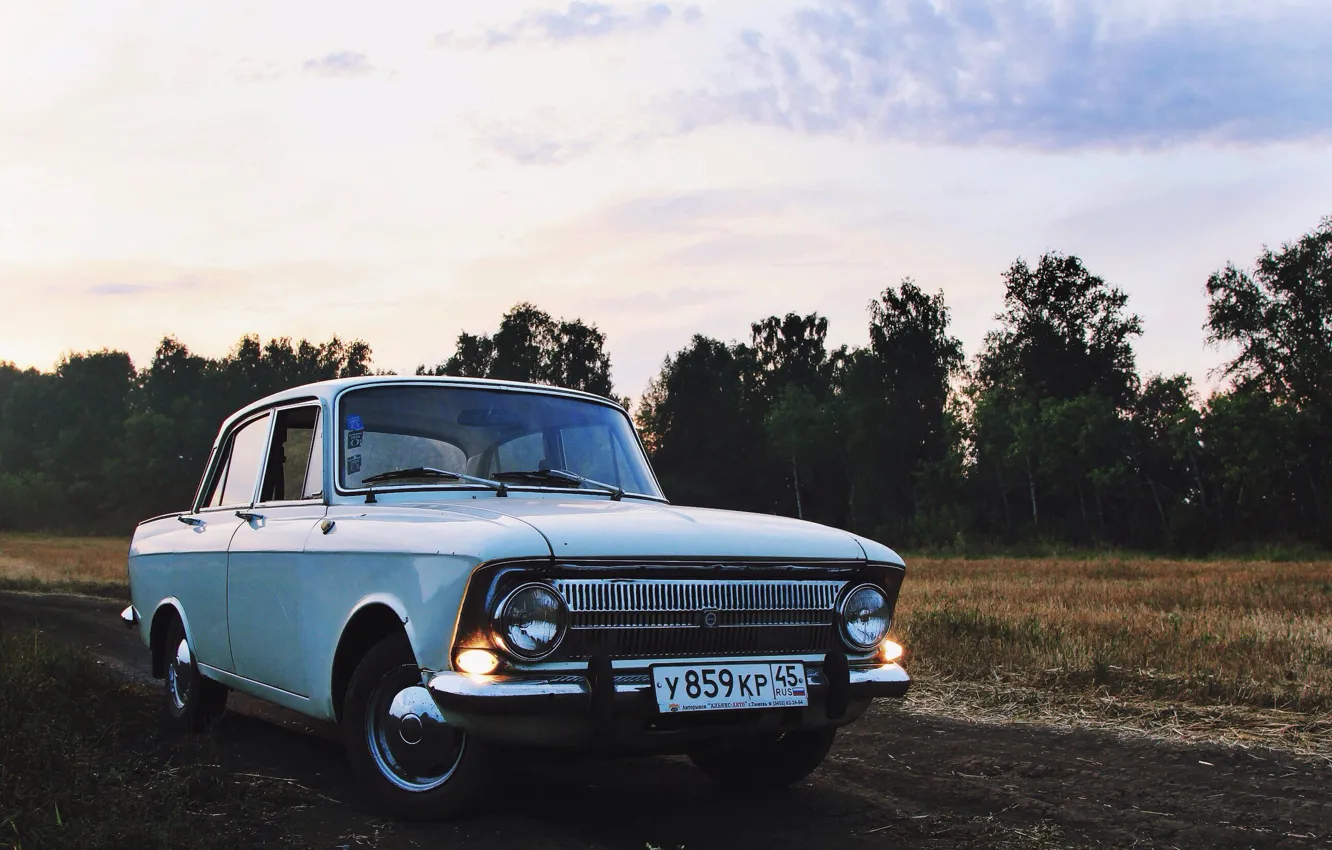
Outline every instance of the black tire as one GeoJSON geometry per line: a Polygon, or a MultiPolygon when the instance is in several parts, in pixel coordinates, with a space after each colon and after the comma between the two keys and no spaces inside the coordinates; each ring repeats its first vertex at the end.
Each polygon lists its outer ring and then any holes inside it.
{"type": "Polygon", "coordinates": [[[381,810],[397,818],[412,820],[452,819],[473,812],[490,784],[492,755],[485,743],[446,725],[422,683],[421,673],[405,635],[399,634],[384,639],[366,654],[354,671],[345,696],[342,723],[343,739],[353,772],[371,794],[381,810]]]}
{"type": "Polygon", "coordinates": [[[168,628],[164,650],[166,705],[167,724],[181,731],[192,732],[206,732],[225,709],[228,691],[224,685],[203,676],[198,667],[192,647],[190,647],[181,622],[177,617],[168,628]]]}
{"type": "Polygon", "coordinates": [[[832,746],[837,731],[833,726],[826,729],[793,731],[690,752],[690,760],[707,776],[722,787],[736,791],[770,791],[786,787],[805,778],[819,766],[832,746]]]}

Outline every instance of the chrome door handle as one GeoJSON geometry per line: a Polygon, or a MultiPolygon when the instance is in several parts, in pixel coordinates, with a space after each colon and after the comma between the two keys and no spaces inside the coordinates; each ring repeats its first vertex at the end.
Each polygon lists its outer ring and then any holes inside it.
{"type": "Polygon", "coordinates": [[[239,510],[235,512],[236,516],[244,520],[249,521],[260,520],[264,519],[264,515],[254,512],[239,510]]]}
{"type": "Polygon", "coordinates": [[[196,517],[180,515],[176,518],[181,522],[191,526],[201,526],[205,523],[203,520],[196,517]]]}

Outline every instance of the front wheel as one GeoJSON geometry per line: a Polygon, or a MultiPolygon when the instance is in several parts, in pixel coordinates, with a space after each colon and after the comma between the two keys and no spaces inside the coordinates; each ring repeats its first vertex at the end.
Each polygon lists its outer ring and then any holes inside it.
{"type": "Polygon", "coordinates": [[[738,791],[776,790],[788,786],[805,778],[817,768],[831,748],[837,730],[832,727],[825,729],[793,731],[695,751],[689,755],[691,761],[706,775],[721,786],[738,791]]]}
{"type": "Polygon", "coordinates": [[[228,690],[225,686],[201,675],[181,622],[177,618],[168,630],[166,641],[166,675],[167,717],[169,724],[183,731],[205,732],[225,708],[228,690]]]}
{"type": "Polygon", "coordinates": [[[481,798],[490,778],[490,753],[484,743],[447,724],[422,681],[422,675],[404,635],[388,637],[371,649],[354,671],[345,697],[342,724],[344,742],[352,769],[386,812],[397,817],[414,820],[453,818],[468,812],[481,798]]]}

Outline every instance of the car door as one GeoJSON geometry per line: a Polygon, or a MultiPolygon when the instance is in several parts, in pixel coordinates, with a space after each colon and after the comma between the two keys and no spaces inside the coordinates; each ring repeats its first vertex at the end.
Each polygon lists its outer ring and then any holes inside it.
{"type": "Polygon", "coordinates": [[[224,437],[191,512],[170,520],[172,530],[154,540],[154,548],[162,554],[140,558],[139,572],[148,575],[160,572],[161,597],[174,596],[183,608],[197,662],[229,672],[233,668],[227,628],[227,563],[230,540],[243,521],[235,513],[251,506],[269,429],[268,412],[239,423],[224,437]]]}
{"type": "Polygon", "coordinates": [[[227,574],[227,604],[230,644],[236,674],[299,696],[309,696],[310,689],[303,634],[302,579],[310,567],[304,554],[306,539],[326,514],[323,487],[323,454],[319,404],[311,403],[276,409],[257,499],[231,541],[227,574]]]}

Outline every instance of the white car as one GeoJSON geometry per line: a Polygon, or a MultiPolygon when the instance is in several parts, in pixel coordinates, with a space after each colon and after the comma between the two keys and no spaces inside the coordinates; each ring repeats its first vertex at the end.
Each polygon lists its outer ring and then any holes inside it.
{"type": "Polygon", "coordinates": [[[664,498],[627,413],[606,399],[575,391],[481,379],[374,377],[331,381],[294,388],[256,402],[225,420],[191,508],[140,523],[128,552],[132,605],[123,613],[151,650],[153,675],[165,679],[170,719],[197,730],[221,712],[231,688],[341,726],[351,764],[387,812],[409,818],[450,817],[475,806],[497,759],[506,749],[568,747],[627,753],[682,753],[717,783],[752,788],[784,786],[807,776],[825,757],[837,728],[858,718],[875,697],[903,697],[910,683],[888,632],[905,566],[892,549],[845,531],[774,516],[672,506],[664,498]]]}

